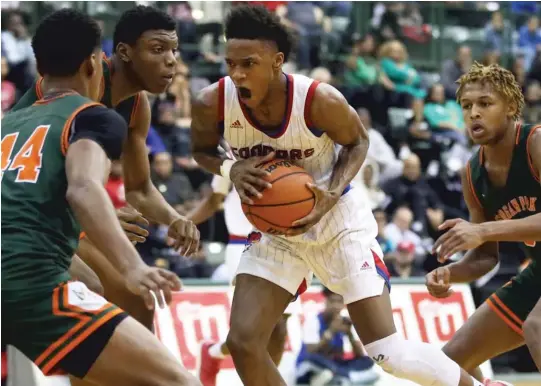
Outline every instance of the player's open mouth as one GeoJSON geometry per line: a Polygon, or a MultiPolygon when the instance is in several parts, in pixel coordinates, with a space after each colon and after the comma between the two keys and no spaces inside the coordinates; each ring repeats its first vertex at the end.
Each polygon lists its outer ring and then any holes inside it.
{"type": "Polygon", "coordinates": [[[248,89],[244,87],[239,87],[238,90],[239,95],[241,99],[250,99],[251,97],[251,91],[248,89]]]}
{"type": "Polygon", "coordinates": [[[485,130],[484,126],[479,123],[476,123],[471,126],[471,131],[473,136],[482,136],[485,130]]]}

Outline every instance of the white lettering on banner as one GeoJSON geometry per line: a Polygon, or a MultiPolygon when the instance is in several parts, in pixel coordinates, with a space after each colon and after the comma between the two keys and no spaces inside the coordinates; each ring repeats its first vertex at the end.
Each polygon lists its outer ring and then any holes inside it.
{"type": "MultiPolygon", "coordinates": [[[[182,292],[176,293],[170,306],[172,319],[169,323],[174,328],[176,339],[169,339],[159,330],[160,339],[171,350],[178,350],[178,355],[188,370],[195,372],[201,342],[208,340],[217,342],[225,340],[229,327],[230,299],[228,286],[187,287],[182,292]],[[176,345],[171,345],[171,340],[175,341],[176,345]]],[[[424,285],[395,285],[390,293],[393,306],[393,316],[397,330],[407,339],[424,341],[441,345],[447,342],[473,312],[474,308],[469,287],[465,285],[454,286],[455,293],[447,299],[434,299],[427,293],[424,285]]],[[[301,327],[305,318],[313,317],[324,308],[324,298],[321,293],[321,288],[314,286],[301,296],[302,315],[292,315],[288,321],[289,343],[279,368],[289,385],[293,385],[295,361],[302,344],[301,327]]],[[[233,365],[232,360],[229,358],[223,361],[216,386],[242,386],[233,365]]],[[[412,384],[392,378],[391,384],[383,381],[382,385],[404,386],[412,384]]],[[[486,377],[492,376],[492,371],[489,364],[485,364],[481,367],[486,377]]],[[[165,328],[161,320],[162,313],[157,314],[160,329],[165,328]]]]}
{"type": "Polygon", "coordinates": [[[468,316],[464,303],[462,293],[455,293],[450,297],[443,299],[438,299],[432,298],[428,293],[415,292],[410,293],[414,307],[422,340],[431,343],[443,344],[451,339],[461,325],[467,320],[468,316]]]}

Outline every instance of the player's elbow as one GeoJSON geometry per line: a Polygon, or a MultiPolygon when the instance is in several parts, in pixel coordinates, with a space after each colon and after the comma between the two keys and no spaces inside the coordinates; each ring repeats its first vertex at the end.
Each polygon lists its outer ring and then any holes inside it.
{"type": "Polygon", "coordinates": [[[93,193],[97,188],[103,187],[100,181],[96,181],[92,179],[80,179],[69,182],[66,194],[66,199],[71,207],[79,207],[87,201],[87,197],[93,193]]]}

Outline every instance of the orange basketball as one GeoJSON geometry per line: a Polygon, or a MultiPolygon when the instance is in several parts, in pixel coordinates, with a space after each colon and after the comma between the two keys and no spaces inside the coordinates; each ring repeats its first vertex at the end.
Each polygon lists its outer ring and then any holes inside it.
{"type": "Polygon", "coordinates": [[[262,232],[278,235],[284,234],[291,226],[293,222],[302,218],[309,214],[315,205],[315,197],[313,193],[305,184],[314,182],[313,178],[302,168],[287,160],[277,159],[258,166],[271,174],[264,179],[272,184],[272,188],[263,190],[261,198],[252,198],[254,205],[241,204],[244,213],[253,226],[262,232]]]}

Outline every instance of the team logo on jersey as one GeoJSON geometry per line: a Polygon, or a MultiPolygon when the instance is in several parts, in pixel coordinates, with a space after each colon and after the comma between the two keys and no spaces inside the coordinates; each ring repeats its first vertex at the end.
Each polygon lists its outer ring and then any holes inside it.
{"type": "Polygon", "coordinates": [[[237,129],[243,129],[243,126],[239,120],[238,119],[236,120],[232,123],[231,122],[230,128],[237,129]]]}
{"type": "Polygon", "coordinates": [[[247,239],[244,251],[245,252],[250,249],[250,247],[254,244],[259,243],[262,237],[262,233],[261,232],[253,231],[247,236],[247,239]]]}

